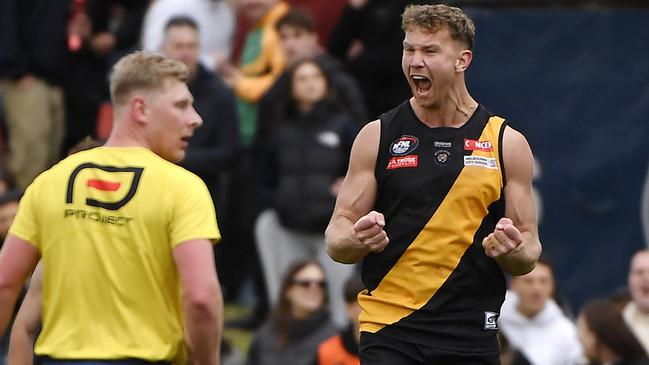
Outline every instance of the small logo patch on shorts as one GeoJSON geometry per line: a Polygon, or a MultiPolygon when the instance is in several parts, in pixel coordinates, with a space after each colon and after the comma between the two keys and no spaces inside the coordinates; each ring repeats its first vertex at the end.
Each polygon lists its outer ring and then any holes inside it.
{"type": "Polygon", "coordinates": [[[497,324],[497,320],[499,316],[499,313],[488,311],[484,311],[485,317],[484,330],[498,330],[497,324]]]}

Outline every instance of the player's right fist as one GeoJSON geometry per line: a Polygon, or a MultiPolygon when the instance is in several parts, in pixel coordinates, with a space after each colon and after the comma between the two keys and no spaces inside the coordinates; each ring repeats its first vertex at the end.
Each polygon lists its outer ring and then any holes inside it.
{"type": "Polygon", "coordinates": [[[367,215],[363,216],[356,221],[353,228],[356,236],[361,243],[371,252],[379,252],[383,251],[389,242],[386,232],[383,229],[385,225],[385,220],[383,214],[375,211],[371,211],[367,215]]]}

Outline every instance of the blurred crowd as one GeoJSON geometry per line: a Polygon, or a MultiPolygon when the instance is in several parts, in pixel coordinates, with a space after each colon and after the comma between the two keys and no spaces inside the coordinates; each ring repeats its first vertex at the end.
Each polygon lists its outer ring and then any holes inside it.
{"type": "MultiPolygon", "coordinates": [[[[394,0],[128,0],[4,0],[0,5],[0,240],[6,234],[22,193],[35,177],[62,158],[88,137],[100,143],[109,135],[112,122],[107,73],[119,57],[138,49],[160,52],[186,64],[192,76],[188,86],[204,125],[194,133],[182,166],[204,179],[214,200],[223,240],[214,250],[225,301],[252,306],[251,315],[225,325],[256,331],[248,354],[238,357],[230,346],[224,345],[225,363],[272,364],[357,364],[358,314],[357,293],[363,289],[355,266],[334,263],[325,252],[324,232],[347,167],[352,142],[360,127],[411,96],[400,66],[403,35],[399,16],[408,1],[394,0]]],[[[550,261],[542,260],[530,274],[510,279],[510,287],[498,324],[502,334],[503,364],[608,364],[614,359],[626,359],[616,364],[645,364],[649,342],[649,251],[641,251],[632,258],[629,273],[629,293],[616,293],[608,298],[590,301],[576,314],[561,298],[550,261]]],[[[6,351],[6,336],[0,349],[0,365],[6,351]]]]}

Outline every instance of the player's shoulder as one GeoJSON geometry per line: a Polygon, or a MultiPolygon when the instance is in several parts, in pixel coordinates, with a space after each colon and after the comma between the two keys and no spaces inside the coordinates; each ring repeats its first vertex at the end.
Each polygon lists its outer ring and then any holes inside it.
{"type": "Polygon", "coordinates": [[[77,168],[85,162],[93,160],[91,157],[97,152],[91,150],[87,150],[75,153],[68,156],[59,161],[36,177],[31,185],[46,183],[52,179],[59,179],[62,175],[69,176],[71,171],[77,168]]]}
{"type": "Polygon", "coordinates": [[[152,158],[156,162],[155,164],[156,172],[161,175],[161,177],[173,183],[186,185],[189,184],[203,184],[202,179],[195,174],[181,166],[154,154],[152,158]]]}
{"type": "Polygon", "coordinates": [[[366,123],[358,133],[356,139],[354,143],[356,148],[368,149],[373,149],[373,147],[378,147],[378,143],[380,139],[381,127],[381,123],[379,119],[366,123]]]}
{"type": "Polygon", "coordinates": [[[529,143],[523,133],[516,129],[510,125],[506,125],[503,132],[503,137],[502,142],[504,151],[508,151],[516,154],[521,152],[525,152],[530,149],[529,143]]]}

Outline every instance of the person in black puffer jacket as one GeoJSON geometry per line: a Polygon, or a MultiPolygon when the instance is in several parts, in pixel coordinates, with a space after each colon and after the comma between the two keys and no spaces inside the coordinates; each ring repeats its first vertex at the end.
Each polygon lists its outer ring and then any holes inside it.
{"type": "Polygon", "coordinates": [[[304,60],[295,64],[289,71],[288,93],[282,121],[271,133],[260,159],[261,199],[270,208],[259,215],[255,229],[256,240],[271,303],[276,303],[279,291],[279,279],[289,263],[298,258],[317,257],[330,278],[331,306],[334,320],[341,326],[346,322],[342,296],[342,285],[353,267],[336,263],[329,259],[325,251],[324,232],[334,207],[336,195],[346,170],[352,143],[359,125],[345,112],[341,111],[331,90],[328,76],[321,65],[315,60],[304,60]]]}

